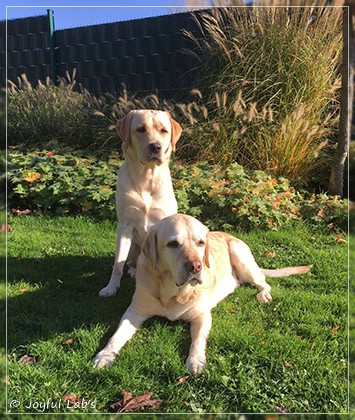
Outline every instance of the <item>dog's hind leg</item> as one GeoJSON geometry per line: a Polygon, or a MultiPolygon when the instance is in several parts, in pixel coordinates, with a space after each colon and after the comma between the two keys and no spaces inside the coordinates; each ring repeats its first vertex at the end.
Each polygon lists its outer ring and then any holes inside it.
{"type": "Polygon", "coordinates": [[[256,262],[248,245],[238,239],[234,238],[229,241],[229,252],[232,266],[237,279],[242,283],[248,283],[257,287],[259,291],[257,298],[261,303],[269,303],[272,299],[270,292],[272,287],[265,281],[265,275],[256,262]]]}
{"type": "Polygon", "coordinates": [[[117,243],[115,259],[114,265],[109,283],[108,282],[107,286],[100,290],[99,295],[101,297],[106,297],[113,296],[116,292],[120,285],[120,281],[123,273],[123,269],[128,256],[129,252],[132,242],[133,233],[132,228],[128,226],[123,224],[124,225],[119,225],[117,233],[117,243]]]}

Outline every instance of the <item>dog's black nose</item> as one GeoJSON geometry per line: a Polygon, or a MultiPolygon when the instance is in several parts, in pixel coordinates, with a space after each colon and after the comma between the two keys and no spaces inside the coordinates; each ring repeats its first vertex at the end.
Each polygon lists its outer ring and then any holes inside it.
{"type": "Polygon", "coordinates": [[[149,152],[153,153],[156,154],[154,153],[158,153],[160,152],[162,147],[161,146],[160,144],[156,143],[150,143],[148,146],[148,148],[149,152]]]}
{"type": "Polygon", "coordinates": [[[195,260],[191,261],[187,261],[185,264],[186,267],[189,272],[193,274],[198,274],[202,269],[202,265],[200,260],[195,260]]]}

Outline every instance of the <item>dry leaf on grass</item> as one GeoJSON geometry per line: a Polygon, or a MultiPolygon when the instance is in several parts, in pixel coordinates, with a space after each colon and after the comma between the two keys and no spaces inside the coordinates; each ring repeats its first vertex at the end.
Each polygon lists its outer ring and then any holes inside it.
{"type": "Polygon", "coordinates": [[[278,412],[283,413],[289,413],[285,408],[277,406],[272,407],[278,412]]]}
{"type": "Polygon", "coordinates": [[[183,377],[180,377],[177,383],[177,385],[179,385],[188,380],[190,376],[188,375],[187,375],[183,377]]]}
{"type": "Polygon", "coordinates": [[[338,333],[336,332],[340,329],[340,325],[337,325],[333,327],[331,331],[333,334],[338,333]]]}
{"type": "Polygon", "coordinates": [[[276,252],[274,251],[270,251],[270,250],[266,248],[265,251],[265,255],[268,257],[274,257],[276,256],[276,252]]]}
{"type": "Polygon", "coordinates": [[[32,357],[28,355],[25,355],[21,357],[18,361],[19,363],[27,365],[33,365],[35,363],[35,359],[32,357]]]}
{"type": "Polygon", "coordinates": [[[110,407],[113,411],[118,412],[131,412],[140,410],[141,411],[147,408],[160,408],[162,401],[157,399],[152,400],[151,398],[154,392],[147,392],[139,396],[133,398],[132,394],[122,389],[122,400],[118,400],[111,404],[110,403],[110,407]]]}
{"type": "Polygon", "coordinates": [[[62,401],[67,403],[69,407],[69,405],[71,405],[75,406],[76,405],[79,403],[80,404],[82,403],[83,399],[78,396],[74,394],[65,394],[61,399],[62,401]]]}
{"type": "Polygon", "coordinates": [[[347,243],[347,241],[340,236],[342,235],[337,235],[336,240],[337,243],[347,243]]]}
{"type": "Polygon", "coordinates": [[[71,339],[68,339],[62,342],[63,345],[69,345],[73,344],[74,340],[70,338],[71,339]]]}

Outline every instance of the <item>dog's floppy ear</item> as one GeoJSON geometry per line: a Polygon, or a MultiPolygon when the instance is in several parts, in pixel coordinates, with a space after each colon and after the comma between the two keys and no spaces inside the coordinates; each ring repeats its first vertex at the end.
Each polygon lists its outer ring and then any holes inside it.
{"type": "Polygon", "coordinates": [[[118,134],[123,141],[124,142],[124,146],[126,147],[130,146],[131,142],[131,134],[130,130],[131,124],[132,119],[135,113],[135,110],[132,110],[124,117],[117,121],[116,128],[116,130],[118,134]]]}
{"type": "Polygon", "coordinates": [[[205,264],[207,268],[210,268],[209,254],[209,241],[208,239],[209,233],[207,233],[205,249],[204,258],[204,264],[205,264]]]}
{"type": "Polygon", "coordinates": [[[182,128],[178,122],[176,121],[169,115],[171,126],[171,138],[172,152],[175,152],[176,146],[176,144],[180,137],[181,136],[182,128]]]}
{"type": "Polygon", "coordinates": [[[158,255],[157,242],[157,233],[155,229],[151,228],[146,237],[143,243],[142,250],[143,255],[149,260],[152,266],[153,270],[155,270],[157,262],[158,255]]]}

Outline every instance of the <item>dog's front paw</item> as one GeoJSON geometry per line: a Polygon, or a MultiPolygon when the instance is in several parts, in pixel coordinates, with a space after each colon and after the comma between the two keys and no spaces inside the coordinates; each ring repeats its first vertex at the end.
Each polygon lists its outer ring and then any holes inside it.
{"type": "Polygon", "coordinates": [[[189,372],[193,375],[198,375],[202,373],[206,364],[206,359],[204,356],[200,356],[192,357],[189,356],[186,362],[186,366],[189,372]]]}
{"type": "Polygon", "coordinates": [[[108,285],[109,286],[107,286],[100,290],[99,295],[101,297],[108,297],[116,295],[117,287],[112,287],[108,285]]]}
{"type": "Polygon", "coordinates": [[[258,301],[262,303],[268,303],[272,301],[272,299],[271,295],[269,291],[262,291],[258,293],[257,296],[258,301]]]}
{"type": "Polygon", "coordinates": [[[103,350],[98,353],[93,360],[93,366],[96,368],[108,367],[110,366],[114,363],[116,355],[115,353],[106,351],[104,348],[103,350]]]}

